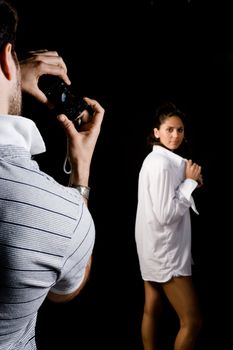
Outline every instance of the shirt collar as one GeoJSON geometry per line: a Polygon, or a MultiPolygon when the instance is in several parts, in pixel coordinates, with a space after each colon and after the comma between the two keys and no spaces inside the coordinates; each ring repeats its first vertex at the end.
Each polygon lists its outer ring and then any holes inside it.
{"type": "Polygon", "coordinates": [[[0,115],[0,145],[13,145],[23,147],[27,150],[33,155],[39,154],[45,152],[46,150],[45,144],[41,135],[35,123],[30,119],[21,116],[9,115],[0,115]]]}
{"type": "Polygon", "coordinates": [[[153,152],[155,152],[159,154],[161,154],[173,161],[178,167],[184,162],[184,158],[183,158],[179,155],[173,152],[162,146],[156,145],[154,145],[153,148],[153,152]]]}

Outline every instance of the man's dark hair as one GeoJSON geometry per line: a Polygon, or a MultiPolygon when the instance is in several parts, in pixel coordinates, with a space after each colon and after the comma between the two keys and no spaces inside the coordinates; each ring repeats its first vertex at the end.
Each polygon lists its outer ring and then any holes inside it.
{"type": "Polygon", "coordinates": [[[16,31],[17,31],[18,21],[18,15],[16,10],[12,4],[8,1],[4,0],[0,0],[0,51],[2,50],[7,43],[11,43],[13,47],[13,51],[15,49],[16,31]]]}

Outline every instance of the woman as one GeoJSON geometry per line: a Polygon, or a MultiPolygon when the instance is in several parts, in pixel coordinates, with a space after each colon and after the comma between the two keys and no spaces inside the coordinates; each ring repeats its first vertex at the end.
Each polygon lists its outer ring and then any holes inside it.
{"type": "Polygon", "coordinates": [[[174,346],[174,350],[194,350],[194,345],[202,323],[200,311],[192,280],[191,266],[192,262],[191,253],[191,234],[190,207],[198,214],[191,194],[202,182],[201,167],[190,159],[186,160],[177,154],[182,148],[184,141],[184,134],[185,116],[172,102],[158,107],[150,140],[152,150],[144,160],[139,174],[138,191],[138,200],[135,229],[135,235],[141,274],[144,284],[145,299],[141,330],[144,350],[156,350],[158,320],[162,309],[163,294],[165,294],[178,316],[180,325],[174,346]]]}

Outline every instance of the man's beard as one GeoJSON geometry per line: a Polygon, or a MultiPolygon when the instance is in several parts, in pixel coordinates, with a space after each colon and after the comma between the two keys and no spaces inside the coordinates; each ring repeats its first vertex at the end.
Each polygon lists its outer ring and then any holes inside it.
{"type": "Polygon", "coordinates": [[[17,74],[17,78],[15,84],[13,88],[13,92],[9,99],[9,107],[8,114],[13,115],[21,115],[22,111],[22,97],[21,82],[20,73],[18,69],[17,74]]]}

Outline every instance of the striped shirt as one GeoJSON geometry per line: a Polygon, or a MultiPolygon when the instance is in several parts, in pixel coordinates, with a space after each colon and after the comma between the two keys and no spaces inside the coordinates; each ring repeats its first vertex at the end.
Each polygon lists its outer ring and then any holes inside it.
{"type": "Polygon", "coordinates": [[[81,283],[84,276],[85,267],[93,250],[95,235],[95,229],[92,217],[80,194],[77,190],[59,184],[50,176],[40,170],[36,161],[32,159],[32,150],[44,149],[43,142],[38,137],[22,138],[24,145],[16,134],[29,127],[31,135],[39,132],[31,120],[21,117],[7,116],[0,116],[0,350],[36,350],[35,333],[35,328],[38,310],[50,290],[60,294],[67,294],[76,290],[81,283]],[[5,133],[9,133],[8,139],[5,138],[5,133]],[[35,139],[38,144],[34,144],[35,139]]]}

